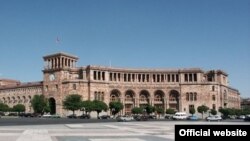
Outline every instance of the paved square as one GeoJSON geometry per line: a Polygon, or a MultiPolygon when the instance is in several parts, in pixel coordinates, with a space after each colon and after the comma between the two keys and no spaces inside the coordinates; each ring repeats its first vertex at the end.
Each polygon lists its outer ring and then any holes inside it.
{"type": "Polygon", "coordinates": [[[114,122],[92,123],[70,124],[44,125],[38,125],[16,126],[0,126],[0,141],[174,141],[174,126],[177,124],[238,124],[250,124],[246,122],[212,122],[214,123],[207,122],[203,122],[173,121],[148,121],[146,122],[114,122]]]}
{"type": "Polygon", "coordinates": [[[109,123],[89,123],[75,124],[55,125],[46,125],[38,126],[40,125],[18,126],[0,126],[0,141],[159,141],[174,140],[174,125],[168,124],[165,122],[111,122],[109,123]]]}

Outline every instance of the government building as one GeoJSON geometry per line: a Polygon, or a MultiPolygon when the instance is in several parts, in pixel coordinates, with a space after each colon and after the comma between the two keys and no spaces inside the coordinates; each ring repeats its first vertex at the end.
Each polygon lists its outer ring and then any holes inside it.
{"type": "Polygon", "coordinates": [[[196,110],[198,106],[205,105],[211,109],[228,108],[240,108],[240,94],[238,90],[229,86],[228,75],[227,73],[221,70],[213,70],[205,71],[199,68],[167,69],[141,69],[119,68],[89,65],[80,67],[76,66],[78,59],[76,56],[65,53],[58,53],[49,55],[43,57],[44,63],[43,76],[43,80],[38,82],[33,82],[23,83],[16,80],[4,79],[0,79],[0,102],[4,103],[12,107],[12,106],[20,103],[26,106],[26,112],[32,112],[32,109],[30,101],[34,95],[44,95],[49,101],[52,113],[56,113],[66,117],[71,112],[63,109],[62,102],[65,98],[67,96],[71,94],[78,94],[82,96],[83,100],[101,100],[108,104],[111,101],[120,101],[125,106],[121,113],[122,114],[130,114],[133,107],[139,107],[148,104],[157,107],[161,107],[165,109],[172,108],[178,111],[189,112],[189,108],[194,107],[196,110]]]}

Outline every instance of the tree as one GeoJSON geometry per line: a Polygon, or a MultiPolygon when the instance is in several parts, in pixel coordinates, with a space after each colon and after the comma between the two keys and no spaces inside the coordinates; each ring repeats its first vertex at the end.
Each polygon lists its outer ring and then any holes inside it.
{"type": "Polygon", "coordinates": [[[168,109],[166,109],[166,114],[175,114],[175,110],[170,108],[168,109]]]}
{"type": "Polygon", "coordinates": [[[149,114],[150,114],[154,112],[155,111],[155,107],[151,105],[147,104],[145,108],[148,115],[149,114]]]}
{"type": "Polygon", "coordinates": [[[1,103],[0,104],[0,111],[5,112],[9,110],[9,106],[7,104],[1,103]]]}
{"type": "Polygon", "coordinates": [[[203,120],[203,115],[205,111],[206,113],[209,109],[207,106],[203,105],[202,106],[198,106],[197,109],[198,112],[202,114],[202,118],[203,120]]]}
{"type": "Polygon", "coordinates": [[[82,110],[84,110],[86,114],[89,113],[94,110],[94,105],[92,101],[88,100],[84,101],[82,101],[82,110]]]}
{"type": "Polygon", "coordinates": [[[69,110],[73,111],[73,114],[75,114],[75,111],[80,109],[82,106],[82,102],[81,97],[82,99],[81,95],[75,94],[71,94],[73,95],[68,95],[63,102],[63,108],[69,110]]]}
{"type": "Polygon", "coordinates": [[[214,109],[211,109],[210,113],[213,115],[216,115],[217,113],[218,112],[214,109]]]}
{"type": "Polygon", "coordinates": [[[123,104],[119,101],[113,101],[115,102],[111,102],[110,101],[109,106],[110,111],[111,109],[112,115],[116,115],[118,113],[124,108],[123,104]]]}
{"type": "Polygon", "coordinates": [[[139,107],[135,107],[131,109],[133,110],[131,112],[134,114],[142,114],[143,112],[143,108],[139,107]]]}
{"type": "Polygon", "coordinates": [[[18,104],[14,106],[13,106],[12,110],[15,112],[18,112],[18,114],[21,112],[25,112],[25,106],[22,104],[18,104]]]}
{"type": "Polygon", "coordinates": [[[161,107],[156,107],[155,110],[159,116],[160,118],[160,115],[164,113],[164,109],[161,107]]]}
{"type": "Polygon", "coordinates": [[[219,112],[223,114],[223,118],[226,118],[224,119],[229,118],[230,113],[232,113],[232,110],[231,112],[229,108],[221,108],[220,107],[219,112]]]}
{"type": "Polygon", "coordinates": [[[194,107],[192,107],[189,109],[189,113],[193,115],[195,112],[196,112],[194,107]]]}
{"type": "Polygon", "coordinates": [[[35,113],[38,113],[43,114],[45,111],[46,105],[48,105],[48,100],[43,96],[45,95],[36,95],[32,98],[31,103],[31,104],[35,113]]]}
{"type": "Polygon", "coordinates": [[[102,101],[94,100],[93,103],[94,107],[93,105],[93,111],[96,111],[97,113],[97,119],[99,117],[99,113],[103,111],[107,111],[108,109],[108,108],[107,104],[102,101]]]}

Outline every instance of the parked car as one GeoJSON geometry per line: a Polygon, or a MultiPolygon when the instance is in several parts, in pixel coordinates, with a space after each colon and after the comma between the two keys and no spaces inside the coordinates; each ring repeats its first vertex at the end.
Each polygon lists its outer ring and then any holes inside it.
{"type": "Polygon", "coordinates": [[[151,119],[156,119],[158,117],[155,115],[149,115],[148,118],[151,119]]]}
{"type": "Polygon", "coordinates": [[[118,121],[131,121],[135,119],[131,116],[119,116],[115,119],[118,121]]]}
{"type": "Polygon", "coordinates": [[[190,115],[192,116],[188,116],[187,119],[188,120],[194,121],[198,120],[198,117],[194,115],[190,115]]]}
{"type": "Polygon", "coordinates": [[[0,116],[5,116],[5,113],[4,112],[0,112],[0,116]]]}
{"type": "Polygon", "coordinates": [[[222,119],[222,117],[218,115],[211,115],[207,117],[206,120],[209,121],[221,121],[222,119]]]}
{"type": "Polygon", "coordinates": [[[51,118],[52,115],[48,113],[49,114],[45,114],[41,116],[44,118],[51,118]]]}
{"type": "Polygon", "coordinates": [[[67,116],[68,118],[72,118],[76,119],[77,118],[76,114],[72,114],[67,116]]]}
{"type": "Polygon", "coordinates": [[[97,118],[99,119],[108,119],[112,118],[108,115],[102,115],[97,118]]]}
{"type": "Polygon", "coordinates": [[[137,121],[146,121],[150,118],[148,116],[144,115],[137,115],[139,116],[135,116],[134,119],[137,121]]]}
{"type": "Polygon", "coordinates": [[[182,120],[187,119],[187,114],[184,112],[178,112],[174,114],[173,119],[174,120],[182,120]]]}
{"type": "Polygon", "coordinates": [[[239,119],[243,119],[243,120],[247,117],[245,115],[241,115],[237,118],[239,119]]]}
{"type": "Polygon", "coordinates": [[[244,121],[250,121],[250,115],[246,115],[244,119],[244,121]]]}
{"type": "Polygon", "coordinates": [[[57,114],[54,114],[49,117],[51,118],[61,118],[61,116],[57,114]]]}
{"type": "Polygon", "coordinates": [[[83,115],[78,116],[78,118],[83,119],[90,119],[90,115],[86,114],[81,114],[83,115]]]}
{"type": "Polygon", "coordinates": [[[9,113],[8,116],[18,116],[18,114],[16,113],[9,113]]]}
{"type": "Polygon", "coordinates": [[[166,114],[164,118],[167,119],[173,119],[173,115],[171,114],[166,114]]]}

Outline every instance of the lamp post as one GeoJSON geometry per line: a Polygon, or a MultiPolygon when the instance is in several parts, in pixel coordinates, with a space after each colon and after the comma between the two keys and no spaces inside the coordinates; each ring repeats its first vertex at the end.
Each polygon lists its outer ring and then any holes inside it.
{"type": "Polygon", "coordinates": [[[112,108],[111,111],[114,118],[114,116],[115,108],[112,108]]]}

